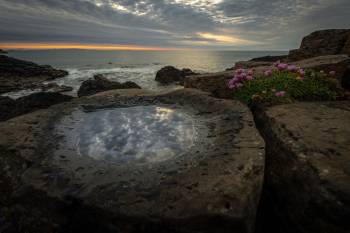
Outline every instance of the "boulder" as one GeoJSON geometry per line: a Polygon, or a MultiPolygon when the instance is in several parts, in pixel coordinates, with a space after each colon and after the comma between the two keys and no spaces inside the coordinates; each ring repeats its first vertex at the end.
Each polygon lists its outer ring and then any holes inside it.
{"type": "MultiPolygon", "coordinates": [[[[205,93],[195,90],[185,89],[168,93],[154,93],[131,89],[129,90],[114,90],[97,94],[88,98],[76,98],[75,100],[22,116],[0,124],[0,131],[7,137],[0,137],[1,154],[0,159],[0,213],[2,213],[0,229],[6,232],[44,233],[49,232],[177,232],[225,233],[230,232],[253,233],[256,213],[264,176],[264,143],[254,125],[254,121],[249,109],[239,102],[214,98],[205,93]],[[151,127],[167,127],[167,117],[174,111],[180,113],[193,122],[196,132],[194,140],[190,147],[175,156],[167,156],[167,160],[146,161],[147,160],[116,163],[98,159],[99,153],[91,152],[96,155],[95,159],[76,149],[71,150],[66,143],[79,146],[75,138],[69,137],[80,123],[87,123],[84,119],[90,112],[113,107],[121,107],[120,111],[126,111],[126,107],[148,107],[156,105],[160,108],[173,108],[173,111],[161,112],[154,111],[159,122],[151,127]]],[[[128,139],[129,134],[138,134],[128,127],[128,115],[120,123],[117,117],[113,127],[120,126],[124,133],[115,135],[103,118],[93,118],[97,128],[107,127],[103,134],[91,138],[96,140],[98,148],[113,146],[113,140],[123,138],[128,139]],[[110,135],[108,144],[98,143],[103,135],[110,135]]],[[[149,120],[146,116],[133,124],[143,124],[149,120]]],[[[123,156],[127,157],[130,151],[126,151],[123,156]]],[[[108,115],[108,120],[114,119],[112,115],[108,115]]]]}
{"type": "Polygon", "coordinates": [[[307,36],[303,38],[300,48],[295,50],[291,50],[288,56],[289,61],[294,61],[319,56],[330,55],[345,54],[350,55],[350,29],[332,29],[330,30],[323,30],[314,32],[307,36]]]}
{"type": "MultiPolygon", "coordinates": [[[[188,76],[185,80],[184,88],[195,88],[204,91],[212,93],[215,97],[224,98],[231,98],[232,91],[228,87],[228,81],[233,78],[233,70],[228,70],[228,71],[216,73],[212,73],[200,75],[188,76]]],[[[349,83],[349,76],[347,72],[347,68],[350,63],[350,58],[346,55],[331,55],[325,56],[316,57],[299,61],[292,63],[294,64],[301,67],[301,68],[318,71],[323,71],[327,73],[330,71],[336,71],[336,75],[335,77],[339,87],[344,84],[349,83]]],[[[271,62],[249,62],[249,61],[245,63],[243,62],[237,64],[238,68],[251,68],[254,72],[254,76],[258,78],[263,77],[264,71],[268,69],[274,69],[271,62]]]]}
{"type": "Polygon", "coordinates": [[[212,94],[216,97],[223,98],[231,98],[232,96],[232,92],[233,91],[228,88],[228,81],[233,78],[233,71],[226,71],[224,72],[212,73],[200,75],[189,76],[185,79],[184,83],[184,87],[187,88],[193,88],[208,92],[212,94]]]}
{"type": "Polygon", "coordinates": [[[196,73],[189,69],[184,69],[180,70],[172,66],[166,66],[157,72],[155,80],[160,83],[163,84],[178,83],[182,85],[184,84],[184,80],[186,76],[188,76],[196,74],[196,73]]]}
{"type": "Polygon", "coordinates": [[[97,94],[95,93],[116,89],[140,89],[142,88],[135,83],[129,81],[124,83],[114,82],[109,80],[101,75],[96,75],[95,74],[94,79],[87,80],[83,82],[78,91],[78,96],[80,97],[92,95],[97,94]]]}
{"type": "Polygon", "coordinates": [[[61,93],[41,92],[40,93],[36,93],[14,100],[8,97],[0,97],[0,121],[5,121],[11,118],[15,117],[31,112],[41,109],[47,108],[53,105],[60,103],[69,101],[73,99],[73,97],[60,94],[61,93]]]}
{"type": "Polygon", "coordinates": [[[0,54],[0,94],[12,91],[24,89],[34,88],[40,86],[42,82],[66,76],[68,73],[67,71],[54,69],[50,66],[37,65],[37,64],[30,62],[24,61],[6,56],[0,54]]]}
{"type": "Polygon", "coordinates": [[[267,145],[265,181],[264,205],[263,214],[261,222],[266,224],[265,232],[275,232],[270,229],[280,223],[281,232],[287,233],[310,232],[308,233],[329,232],[346,233],[350,231],[350,173],[350,101],[343,102],[303,103],[276,106],[268,108],[255,109],[255,119],[267,145]]]}

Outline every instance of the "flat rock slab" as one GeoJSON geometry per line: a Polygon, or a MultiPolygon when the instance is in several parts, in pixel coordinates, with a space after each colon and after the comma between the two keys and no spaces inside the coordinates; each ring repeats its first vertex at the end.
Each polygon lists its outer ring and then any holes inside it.
{"type": "Polygon", "coordinates": [[[264,173],[264,143],[254,125],[253,118],[248,108],[238,102],[216,99],[196,90],[187,89],[168,93],[151,93],[139,90],[110,91],[79,99],[19,117],[0,124],[1,137],[0,142],[1,153],[0,160],[0,192],[6,194],[0,198],[3,225],[4,231],[18,226],[27,232],[69,231],[70,230],[92,232],[116,232],[253,232],[256,213],[261,191],[264,173]],[[129,107],[154,105],[173,109],[191,116],[195,133],[193,144],[182,153],[166,160],[147,162],[114,163],[107,160],[97,160],[92,157],[82,155],[77,149],[64,147],[70,140],[62,130],[70,116],[78,111],[88,112],[100,109],[115,109],[129,107]]]}
{"type": "MultiPolygon", "coordinates": [[[[317,103],[301,103],[277,106],[262,110],[257,110],[255,115],[264,135],[267,146],[266,181],[266,189],[271,200],[269,209],[275,207],[277,216],[287,221],[288,225],[284,232],[350,232],[350,104],[349,100],[341,102],[317,103]]],[[[283,222],[274,217],[274,222],[283,222]]]]}

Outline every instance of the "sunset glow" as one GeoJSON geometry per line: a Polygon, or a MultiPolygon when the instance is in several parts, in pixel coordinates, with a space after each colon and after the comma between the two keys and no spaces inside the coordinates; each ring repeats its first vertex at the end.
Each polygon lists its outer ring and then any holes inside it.
{"type": "Polygon", "coordinates": [[[136,45],[117,45],[95,44],[78,44],[44,43],[0,43],[0,48],[3,49],[19,49],[32,50],[30,49],[36,50],[59,49],[73,49],[96,50],[115,50],[138,51],[167,51],[171,50],[173,51],[178,50],[182,50],[184,49],[174,48],[149,47],[145,47],[136,45]]]}

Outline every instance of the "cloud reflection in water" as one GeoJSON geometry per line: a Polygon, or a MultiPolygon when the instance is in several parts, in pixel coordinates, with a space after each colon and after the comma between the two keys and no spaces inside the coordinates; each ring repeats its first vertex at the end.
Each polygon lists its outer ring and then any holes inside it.
{"type": "Polygon", "coordinates": [[[106,160],[116,162],[126,162],[132,160],[139,162],[157,162],[166,160],[181,153],[192,145],[194,132],[192,118],[184,113],[173,109],[156,106],[137,106],[137,107],[106,109],[91,112],[84,114],[79,130],[77,130],[77,148],[84,157],[86,155],[98,160],[106,160]]]}

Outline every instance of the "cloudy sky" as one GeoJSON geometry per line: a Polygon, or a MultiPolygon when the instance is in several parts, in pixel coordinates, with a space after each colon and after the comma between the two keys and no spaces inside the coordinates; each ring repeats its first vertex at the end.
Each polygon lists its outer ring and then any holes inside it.
{"type": "Polygon", "coordinates": [[[35,46],[44,48],[45,46],[64,47],[93,47],[129,48],[173,49],[184,48],[207,49],[254,50],[285,50],[298,47],[303,36],[315,30],[331,28],[350,28],[350,0],[0,0],[0,47],[25,47],[35,46]]]}

